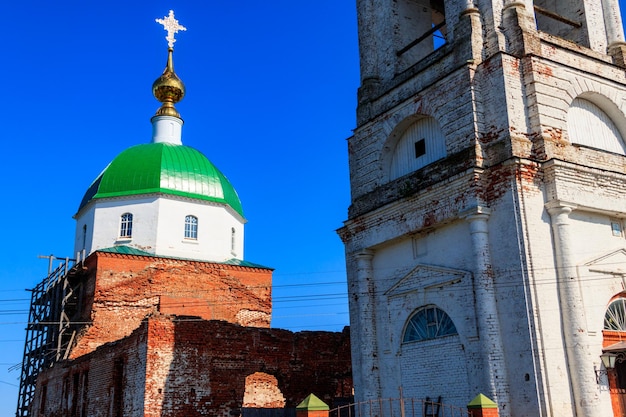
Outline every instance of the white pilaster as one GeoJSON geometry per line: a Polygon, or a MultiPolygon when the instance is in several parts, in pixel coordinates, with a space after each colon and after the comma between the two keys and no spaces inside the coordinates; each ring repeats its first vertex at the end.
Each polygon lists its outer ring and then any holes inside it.
{"type": "Polygon", "coordinates": [[[494,273],[492,267],[489,243],[488,222],[490,211],[485,208],[478,207],[465,215],[465,219],[469,224],[474,262],[474,271],[477,321],[479,328],[480,350],[482,357],[483,381],[481,388],[487,391],[483,393],[492,399],[500,406],[500,416],[505,417],[509,415],[509,387],[498,315],[494,284],[494,273]]]}
{"type": "Polygon", "coordinates": [[[624,44],[624,34],[618,0],[602,0],[602,5],[607,37],[608,47],[610,48],[620,44],[624,44]]]}
{"type": "Polygon", "coordinates": [[[357,306],[359,319],[358,328],[350,335],[357,335],[357,340],[352,339],[353,353],[356,353],[355,357],[359,358],[357,364],[353,359],[353,365],[355,374],[355,386],[360,383],[357,392],[365,394],[366,398],[358,398],[359,401],[378,399],[381,394],[379,375],[379,371],[376,323],[375,295],[376,287],[374,282],[372,261],[374,255],[373,251],[366,249],[354,255],[357,265],[356,271],[357,277],[357,283],[356,294],[352,294],[357,306]]]}
{"type": "Polygon", "coordinates": [[[560,297],[559,304],[562,322],[566,356],[572,393],[577,417],[596,417],[599,401],[588,343],[588,334],[585,316],[585,311],[577,277],[576,266],[572,250],[572,241],[570,220],[569,216],[575,206],[558,203],[546,207],[551,217],[553,236],[557,283],[560,297]]]}

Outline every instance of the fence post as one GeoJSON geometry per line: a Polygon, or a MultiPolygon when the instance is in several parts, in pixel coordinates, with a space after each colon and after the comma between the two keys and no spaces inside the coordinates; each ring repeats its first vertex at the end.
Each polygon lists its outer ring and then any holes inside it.
{"type": "Polygon", "coordinates": [[[296,417],[329,417],[329,406],[316,396],[311,393],[296,407],[296,417]]]}
{"type": "Polygon", "coordinates": [[[498,405],[493,401],[484,395],[479,393],[467,406],[470,417],[499,417],[498,405]]]}

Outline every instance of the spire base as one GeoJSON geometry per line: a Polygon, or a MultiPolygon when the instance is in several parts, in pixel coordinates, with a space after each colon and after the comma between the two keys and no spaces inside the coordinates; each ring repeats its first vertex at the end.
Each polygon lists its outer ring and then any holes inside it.
{"type": "Polygon", "coordinates": [[[178,145],[182,145],[182,130],[183,120],[178,117],[166,115],[154,115],[151,120],[153,128],[152,141],[154,143],[168,143],[178,145]]]}

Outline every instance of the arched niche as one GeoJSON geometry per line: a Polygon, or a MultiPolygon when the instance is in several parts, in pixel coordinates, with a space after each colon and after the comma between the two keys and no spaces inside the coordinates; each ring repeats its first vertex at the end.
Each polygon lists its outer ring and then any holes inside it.
{"type": "Polygon", "coordinates": [[[429,116],[421,115],[410,119],[400,124],[389,140],[388,147],[389,152],[388,163],[388,177],[390,181],[420,169],[446,156],[445,137],[439,124],[435,118],[429,116]]]}
{"type": "Polygon", "coordinates": [[[567,124],[570,143],[620,154],[626,156],[626,145],[622,131],[618,125],[624,125],[624,117],[615,105],[611,101],[600,95],[589,93],[575,98],[570,105],[567,116],[567,124]]]}

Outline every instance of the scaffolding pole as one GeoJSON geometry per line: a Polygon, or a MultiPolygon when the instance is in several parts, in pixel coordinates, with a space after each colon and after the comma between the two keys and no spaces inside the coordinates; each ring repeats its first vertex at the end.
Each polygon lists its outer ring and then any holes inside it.
{"type": "Polygon", "coordinates": [[[69,282],[69,273],[76,260],[67,258],[58,258],[51,255],[45,257],[49,259],[49,267],[48,276],[41,281],[31,292],[31,298],[22,365],[16,417],[28,417],[31,413],[31,408],[36,386],[37,377],[41,371],[49,367],[54,363],[66,357],[72,336],[68,330],[71,324],[66,309],[68,300],[72,299],[74,292],[69,282]],[[53,264],[54,260],[59,261],[59,266],[53,270],[53,264]]]}

